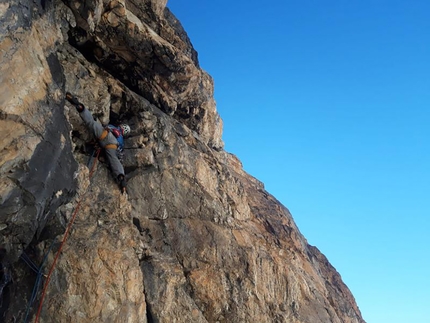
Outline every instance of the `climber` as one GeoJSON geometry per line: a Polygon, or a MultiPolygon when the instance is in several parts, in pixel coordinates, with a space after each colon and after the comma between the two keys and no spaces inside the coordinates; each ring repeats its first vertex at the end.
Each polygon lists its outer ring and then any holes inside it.
{"type": "Polygon", "coordinates": [[[130,132],[130,127],[126,124],[122,124],[117,127],[110,124],[104,128],[99,121],[94,119],[90,111],[71,94],[72,93],[66,92],[66,99],[76,108],[85,124],[93,133],[98,140],[100,145],[104,150],[112,172],[114,176],[118,181],[122,193],[126,192],[126,180],[123,166],[121,162],[124,144],[124,139],[130,132]]]}

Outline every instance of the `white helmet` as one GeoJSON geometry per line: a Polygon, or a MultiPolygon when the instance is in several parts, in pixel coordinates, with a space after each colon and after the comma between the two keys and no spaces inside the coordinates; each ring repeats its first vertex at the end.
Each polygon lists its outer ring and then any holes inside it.
{"type": "Polygon", "coordinates": [[[127,124],[121,124],[120,127],[121,127],[123,131],[123,135],[126,136],[130,133],[131,129],[130,128],[127,124]]]}

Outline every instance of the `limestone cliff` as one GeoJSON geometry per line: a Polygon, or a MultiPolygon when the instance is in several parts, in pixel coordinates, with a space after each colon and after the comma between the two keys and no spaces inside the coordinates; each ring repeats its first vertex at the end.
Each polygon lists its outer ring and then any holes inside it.
{"type": "Polygon", "coordinates": [[[243,171],[240,160],[223,150],[222,123],[214,103],[212,78],[199,67],[197,55],[180,23],[166,7],[166,0],[63,0],[10,0],[0,5],[0,322],[34,321],[40,295],[40,290],[31,308],[27,308],[40,263],[46,275],[68,222],[79,202],[79,214],[53,273],[42,308],[40,322],[352,322],[364,322],[353,297],[339,275],[317,248],[310,246],[297,228],[288,210],[266,191],[262,183],[243,171]],[[126,141],[124,166],[127,174],[129,194],[122,196],[106,165],[102,161],[89,181],[87,144],[92,138],[73,107],[64,101],[65,91],[73,92],[102,122],[128,122],[132,128],[131,137],[126,141]]]}

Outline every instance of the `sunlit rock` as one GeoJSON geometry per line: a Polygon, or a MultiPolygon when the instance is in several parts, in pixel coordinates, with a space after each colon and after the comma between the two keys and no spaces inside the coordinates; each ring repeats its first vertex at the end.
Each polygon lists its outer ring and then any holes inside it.
{"type": "MultiPolygon", "coordinates": [[[[166,7],[166,1],[64,1],[13,1],[0,5],[0,175],[0,319],[6,323],[24,320],[36,275],[23,259],[38,266],[46,259],[42,272],[47,275],[68,223],[78,207],[77,217],[51,277],[41,311],[40,322],[318,322],[364,323],[353,297],[339,275],[317,248],[310,246],[297,228],[288,210],[266,191],[263,184],[245,172],[237,158],[223,150],[221,117],[217,113],[213,95],[213,80],[199,66],[196,53],[180,24],[166,7]],[[102,156],[89,180],[93,137],[84,126],[75,109],[63,99],[66,91],[72,92],[103,124],[125,122],[132,127],[131,137],[126,140],[124,164],[128,181],[128,195],[122,195],[102,156]]],[[[41,291],[28,312],[28,317],[34,322],[41,291]]]]}

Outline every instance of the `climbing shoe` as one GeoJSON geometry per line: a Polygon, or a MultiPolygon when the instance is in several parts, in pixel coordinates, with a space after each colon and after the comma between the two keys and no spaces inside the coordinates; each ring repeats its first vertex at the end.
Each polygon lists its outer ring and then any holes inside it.
{"type": "Polygon", "coordinates": [[[84,109],[85,108],[84,105],[79,102],[77,98],[73,96],[70,92],[66,92],[66,97],[67,101],[68,101],[75,106],[78,111],[78,112],[82,112],[84,109]]]}
{"type": "Polygon", "coordinates": [[[126,191],[127,183],[124,175],[120,174],[121,175],[118,175],[119,186],[120,186],[121,193],[125,193],[126,191]]]}

